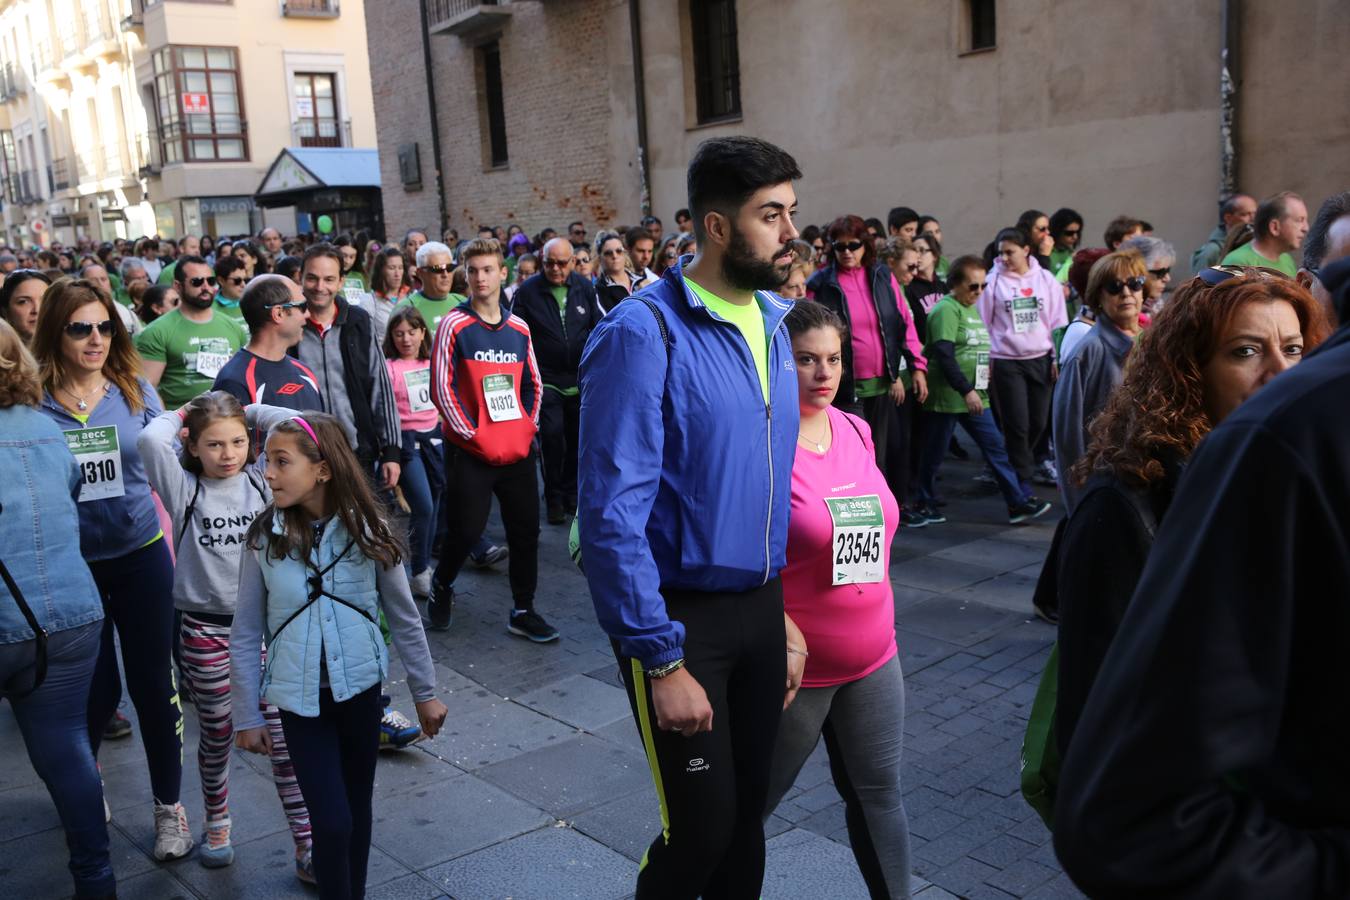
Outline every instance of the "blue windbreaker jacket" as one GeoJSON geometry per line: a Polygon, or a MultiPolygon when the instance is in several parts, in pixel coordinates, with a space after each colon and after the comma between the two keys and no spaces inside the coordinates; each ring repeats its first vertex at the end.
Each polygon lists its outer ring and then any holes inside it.
{"type": "Polygon", "coordinates": [[[644,303],[631,299],[610,310],[588,339],[579,369],[581,400],[578,511],[582,556],[599,623],[627,655],[650,667],[683,657],[684,626],[668,618],[660,588],[716,592],[743,592],[764,584],[785,565],[791,478],[799,422],[798,389],[790,342],[781,323],[792,303],[765,291],[757,294],[770,342],[768,358],[770,404],[766,404],[752,356],[736,326],[711,312],[683,282],[684,257],[657,282],[639,292],[662,309],[669,333],[669,349],[664,345],[656,318],[644,303]]]}

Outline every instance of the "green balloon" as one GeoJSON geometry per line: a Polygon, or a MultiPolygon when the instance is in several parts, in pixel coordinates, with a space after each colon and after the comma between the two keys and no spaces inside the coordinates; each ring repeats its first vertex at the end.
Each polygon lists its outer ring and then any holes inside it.
{"type": "Polygon", "coordinates": [[[333,222],[330,216],[325,214],[318,217],[317,222],[318,231],[322,234],[330,234],[333,230],[333,222]]]}

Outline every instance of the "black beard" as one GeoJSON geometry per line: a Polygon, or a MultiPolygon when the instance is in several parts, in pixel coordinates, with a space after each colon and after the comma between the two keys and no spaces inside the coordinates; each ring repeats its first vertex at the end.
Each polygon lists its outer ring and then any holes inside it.
{"type": "MultiPolygon", "coordinates": [[[[769,290],[778,290],[787,282],[791,271],[790,263],[780,268],[777,264],[754,256],[743,236],[733,227],[729,244],[721,262],[722,277],[728,285],[742,291],[769,290]]],[[[789,248],[785,245],[777,254],[785,253],[789,248]]]]}
{"type": "Polygon", "coordinates": [[[214,296],[207,298],[204,302],[200,299],[188,296],[184,296],[180,299],[182,303],[193,306],[196,309],[201,310],[206,309],[212,306],[214,302],[214,296]]]}

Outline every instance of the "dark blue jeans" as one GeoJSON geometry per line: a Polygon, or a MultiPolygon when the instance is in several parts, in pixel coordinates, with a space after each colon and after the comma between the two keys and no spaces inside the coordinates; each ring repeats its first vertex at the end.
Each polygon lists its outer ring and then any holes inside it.
{"type": "Polygon", "coordinates": [[[336,703],[329,688],[320,688],[318,717],[301,716],[282,709],[279,715],[298,783],[311,817],[315,874],[321,900],[358,900],[364,896],[372,830],[372,799],[379,744],[379,725],[382,713],[381,690],[378,684],[345,701],[336,703]]]}
{"type": "Polygon", "coordinates": [[[916,496],[921,504],[931,504],[936,496],[935,480],[958,422],[977,445],[992,469],[1005,502],[1010,509],[1025,501],[1031,493],[1012,468],[1003,439],[991,411],[987,409],[979,416],[925,411],[916,496]]]}
{"type": "Polygon", "coordinates": [[[411,573],[415,575],[429,567],[439,504],[444,482],[444,467],[440,429],[436,428],[425,432],[402,431],[401,473],[399,485],[410,508],[409,550],[411,573]]]}
{"type": "Polygon", "coordinates": [[[181,784],[183,747],[183,712],[178,694],[172,652],[175,641],[173,598],[173,564],[164,538],[117,558],[92,562],[88,565],[101,594],[105,615],[101,642],[88,703],[88,735],[96,758],[104,729],[120,702],[121,690],[114,639],[114,627],[120,642],[127,689],[137,713],[154,799],[163,804],[178,803],[181,784]]]}
{"type": "MultiPolygon", "coordinates": [[[[48,670],[42,685],[30,695],[10,702],[35,771],[46,784],[64,828],[70,855],[69,868],[74,878],[76,898],[114,894],[115,880],[109,854],[109,837],[104,817],[101,782],[89,742],[86,718],[91,682],[99,649],[103,623],[99,621],[49,635],[47,650],[48,670]]],[[[26,689],[33,679],[34,641],[0,645],[0,683],[14,691],[26,689]]]]}

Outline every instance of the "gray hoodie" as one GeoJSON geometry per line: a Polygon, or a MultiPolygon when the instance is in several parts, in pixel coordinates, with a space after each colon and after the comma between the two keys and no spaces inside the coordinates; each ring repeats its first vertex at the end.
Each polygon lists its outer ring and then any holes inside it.
{"type": "MultiPolygon", "coordinates": [[[[172,520],[173,530],[170,537],[176,556],[173,596],[177,610],[233,616],[239,589],[240,558],[248,526],[272,497],[263,477],[264,457],[230,478],[218,479],[198,476],[185,470],[180,463],[178,435],[183,425],[176,411],[157,416],[141,431],[136,443],[151,485],[159,495],[172,520]]],[[[249,431],[265,434],[276,422],[295,416],[294,411],[257,404],[245,408],[249,431]]]]}

